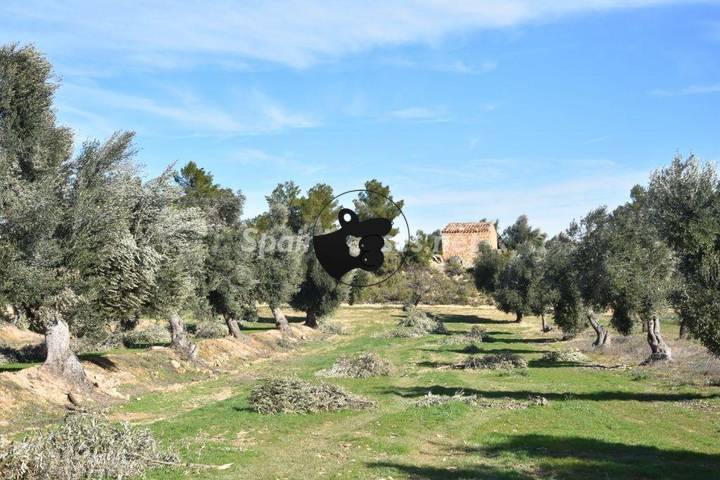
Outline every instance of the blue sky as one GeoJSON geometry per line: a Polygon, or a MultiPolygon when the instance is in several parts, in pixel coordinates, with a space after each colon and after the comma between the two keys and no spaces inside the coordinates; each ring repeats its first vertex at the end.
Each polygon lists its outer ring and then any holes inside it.
{"type": "Polygon", "coordinates": [[[676,152],[693,153],[708,161],[720,161],[720,2],[587,0],[571,2],[562,0],[305,2],[159,1],[135,2],[4,0],[0,4],[0,42],[32,42],[47,54],[63,83],[56,96],[58,119],[74,129],[77,141],[106,137],[116,130],[136,130],[139,160],[155,175],[170,163],[194,160],[214,173],[219,183],[242,190],[247,196],[246,216],[256,215],[265,207],[264,197],[277,182],[291,179],[305,189],[318,182],[330,183],[337,192],[358,188],[371,177],[390,184],[396,198],[404,198],[411,229],[435,230],[450,222],[499,217],[502,228],[524,212],[536,224],[553,235],[600,203],[612,207],[625,201],[632,184],[645,183],[651,170],[669,163],[676,152]]]}

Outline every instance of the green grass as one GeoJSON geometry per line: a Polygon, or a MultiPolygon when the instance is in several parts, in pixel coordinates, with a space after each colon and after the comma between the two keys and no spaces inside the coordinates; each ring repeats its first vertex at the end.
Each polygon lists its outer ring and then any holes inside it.
{"type": "Polygon", "coordinates": [[[11,363],[0,364],[0,373],[5,372],[15,372],[34,366],[40,365],[40,362],[29,363],[13,362],[11,363]]]}
{"type": "MultiPolygon", "coordinates": [[[[594,369],[586,366],[543,363],[539,360],[544,351],[563,347],[551,335],[541,336],[536,318],[527,318],[522,326],[510,322],[511,317],[491,310],[435,309],[445,320],[450,335],[466,331],[478,323],[489,331],[490,341],[478,345],[481,353],[503,351],[521,354],[531,365],[526,371],[476,371],[447,368],[466,357],[463,344],[446,344],[446,334],[412,339],[386,339],[377,335],[393,326],[401,312],[397,309],[345,307],[334,318],[348,326],[351,334],[308,343],[287,356],[244,366],[238,374],[196,382],[180,390],[147,394],[118,407],[114,413],[147,424],[164,444],[178,448],[184,461],[206,464],[234,464],[225,471],[192,469],[191,478],[210,479],[420,478],[437,479],[485,478],[515,479],[538,478],[641,479],[717,478],[720,467],[720,387],[680,386],[629,370],[594,369]],[[314,379],[317,371],[330,366],[340,355],[372,350],[395,365],[393,376],[367,379],[335,379],[329,380],[379,403],[375,409],[306,415],[261,415],[250,410],[247,397],[256,378],[279,374],[314,379]],[[542,395],[551,401],[548,406],[534,406],[523,410],[491,409],[456,403],[420,409],[410,403],[430,391],[436,394],[452,394],[460,390],[485,397],[525,400],[531,395],[542,395]],[[681,402],[709,397],[710,411],[688,408],[681,402]]],[[[187,478],[186,470],[169,468],[152,471],[147,477],[157,479],[187,478]]]]}

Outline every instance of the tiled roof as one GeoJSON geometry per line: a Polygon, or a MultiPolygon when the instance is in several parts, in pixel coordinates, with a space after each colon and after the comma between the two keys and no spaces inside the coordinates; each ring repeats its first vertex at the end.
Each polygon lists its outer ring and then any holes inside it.
{"type": "Polygon", "coordinates": [[[488,232],[493,226],[493,224],[486,222],[450,222],[442,231],[442,233],[479,233],[488,232]]]}

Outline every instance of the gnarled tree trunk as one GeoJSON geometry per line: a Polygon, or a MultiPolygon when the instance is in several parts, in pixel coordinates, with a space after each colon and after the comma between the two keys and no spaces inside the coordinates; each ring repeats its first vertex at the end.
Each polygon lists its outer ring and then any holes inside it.
{"type": "Polygon", "coordinates": [[[271,306],[271,311],[275,320],[276,326],[278,328],[284,333],[289,333],[291,332],[288,320],[280,308],[276,306],[271,306]]]}
{"type": "Polygon", "coordinates": [[[522,321],[523,317],[523,313],[521,312],[516,312],[516,322],[519,323],[522,321]]]}
{"type": "Polygon", "coordinates": [[[234,318],[228,315],[225,315],[224,318],[230,334],[235,338],[242,338],[243,336],[238,321],[234,318]]]}
{"type": "Polygon", "coordinates": [[[55,322],[47,328],[45,339],[47,350],[47,356],[42,368],[47,370],[61,377],[70,383],[82,390],[88,391],[92,388],[92,384],[87,377],[84,369],[78,358],[70,348],[70,333],[68,324],[60,317],[60,314],[55,314],[55,322]]]}
{"type": "Polygon", "coordinates": [[[685,320],[681,320],[680,324],[679,333],[679,339],[683,339],[687,338],[687,326],[685,320]]]}
{"type": "Polygon", "coordinates": [[[593,309],[588,309],[587,313],[587,317],[589,322],[596,333],[596,339],[592,345],[594,348],[601,347],[609,343],[610,343],[610,339],[608,330],[602,325],[601,325],[597,319],[597,316],[593,309]]]}
{"type": "Polygon", "coordinates": [[[197,346],[189,340],[182,320],[177,312],[172,312],[169,317],[169,321],[171,328],[171,346],[181,354],[185,358],[193,361],[197,360],[197,346]]]}
{"type": "Polygon", "coordinates": [[[317,323],[317,317],[315,311],[309,308],[306,312],[306,319],[304,323],[304,325],[312,328],[317,328],[318,324],[317,323]]]}
{"type": "Polygon", "coordinates": [[[642,363],[646,364],[664,360],[672,360],[672,353],[670,348],[664,341],[661,335],[660,326],[660,320],[656,313],[646,320],[647,332],[647,340],[651,350],[651,355],[642,363]]]}
{"type": "Polygon", "coordinates": [[[543,312],[541,315],[541,324],[542,332],[544,333],[549,331],[549,330],[546,323],[545,315],[543,312]]]}

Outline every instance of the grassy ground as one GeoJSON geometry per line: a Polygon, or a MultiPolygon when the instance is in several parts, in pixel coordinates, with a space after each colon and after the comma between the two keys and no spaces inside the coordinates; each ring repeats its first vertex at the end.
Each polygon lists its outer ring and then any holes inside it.
{"type": "MultiPolygon", "coordinates": [[[[447,308],[433,309],[442,315],[452,336],[479,324],[489,330],[490,340],[480,345],[481,353],[499,351],[518,353],[527,359],[530,368],[523,371],[477,371],[446,368],[466,357],[463,344],[447,345],[445,334],[414,339],[387,339],[377,335],[392,326],[401,313],[395,308],[342,308],[336,318],[350,328],[350,335],[309,343],[284,358],[243,366],[239,374],[211,379],[180,390],[147,394],[117,408],[113,415],[146,424],[165,443],[178,447],[184,460],[204,464],[234,464],[225,471],[168,469],[156,470],[148,476],[155,479],[192,478],[222,479],[396,478],[458,479],[463,478],[568,478],[629,479],[716,478],[720,469],[720,387],[681,385],[648,369],[604,369],[581,365],[544,363],[539,359],[546,350],[568,348],[551,335],[540,335],[537,320],[529,317],[522,326],[511,322],[510,317],[488,309],[447,308]],[[372,379],[331,379],[353,392],[377,400],[377,409],[306,415],[260,415],[249,409],[247,397],[254,382],[265,376],[291,374],[313,380],[317,371],[330,366],[340,354],[373,350],[395,366],[395,375],[372,379]],[[525,400],[533,394],[549,398],[549,405],[517,410],[479,407],[457,403],[427,408],[412,407],[412,401],[428,392],[450,395],[460,390],[485,397],[525,400]]],[[[595,357],[592,362],[611,363],[612,359],[595,357]]]]}

